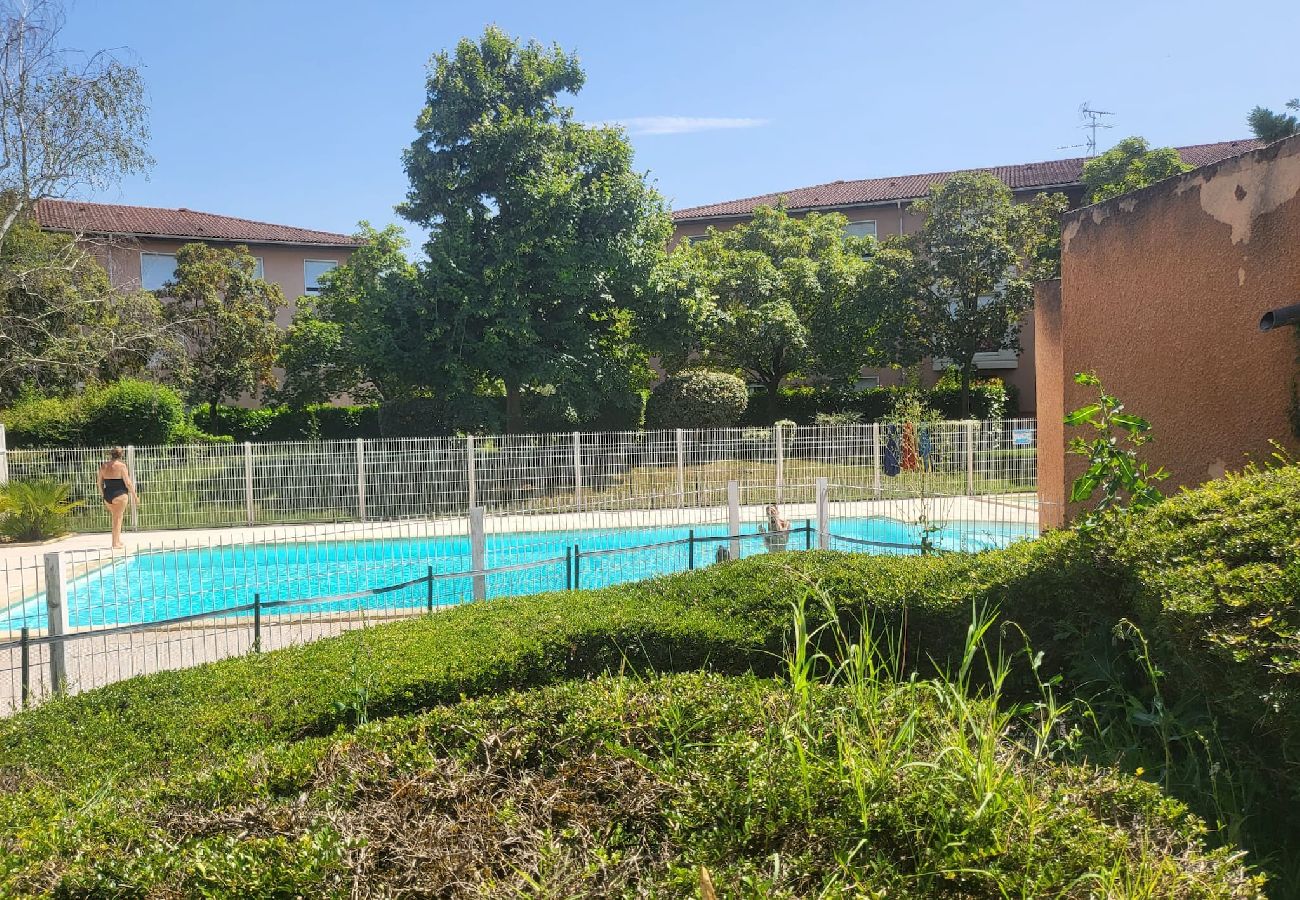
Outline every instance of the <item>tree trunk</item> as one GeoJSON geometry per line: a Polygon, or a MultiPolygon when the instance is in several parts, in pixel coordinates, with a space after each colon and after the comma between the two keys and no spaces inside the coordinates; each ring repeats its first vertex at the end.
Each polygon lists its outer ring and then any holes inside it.
{"type": "Polygon", "coordinates": [[[779,387],[782,379],[779,375],[772,380],[765,382],[765,390],[767,397],[767,424],[774,424],[778,417],[779,407],[779,387]]]}
{"type": "Polygon", "coordinates": [[[512,434],[519,433],[522,429],[523,422],[520,384],[516,381],[507,378],[506,383],[506,432],[512,434]]]}
{"type": "Polygon", "coordinates": [[[209,433],[213,435],[219,434],[220,422],[218,405],[220,399],[213,399],[209,401],[209,424],[210,426],[209,433]]]}

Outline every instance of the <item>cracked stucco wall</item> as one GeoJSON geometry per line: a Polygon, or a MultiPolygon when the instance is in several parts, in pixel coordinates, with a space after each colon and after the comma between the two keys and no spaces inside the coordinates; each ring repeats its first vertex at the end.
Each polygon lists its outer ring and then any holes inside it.
{"type": "MultiPolygon", "coordinates": [[[[1257,327],[1263,312],[1300,301],[1300,140],[1298,136],[1165,181],[1129,195],[1071,212],[1063,222],[1060,300],[1039,305],[1035,313],[1039,347],[1036,359],[1039,410],[1068,410],[1088,400],[1088,393],[1071,382],[1074,371],[1095,370],[1108,390],[1153,423],[1155,438],[1146,455],[1172,473],[1165,490],[1199,483],[1245,465],[1249,458],[1268,460],[1273,439],[1300,452],[1290,427],[1291,383],[1296,371],[1294,335],[1288,328],[1262,334],[1257,327]]],[[[1058,415],[1040,415],[1040,494],[1049,521],[1069,515],[1063,501],[1080,465],[1063,454],[1067,435],[1058,415]]]]}

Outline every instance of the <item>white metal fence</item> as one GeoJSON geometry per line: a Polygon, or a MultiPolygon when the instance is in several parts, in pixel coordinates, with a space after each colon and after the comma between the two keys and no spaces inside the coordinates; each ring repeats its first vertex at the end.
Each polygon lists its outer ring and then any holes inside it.
{"type": "MultiPolygon", "coordinates": [[[[131,455],[145,502],[137,527],[209,526],[210,531],[135,535],[126,554],[71,541],[77,549],[0,547],[0,710],[154,671],[180,668],[241,653],[305,642],[377,621],[422,615],[463,602],[515,594],[601,586],[701,567],[719,559],[817,547],[888,554],[982,550],[1038,533],[1033,421],[888,426],[666,432],[134,449],[131,455]],[[773,502],[790,525],[785,532],[768,532],[766,507],[773,502]]],[[[12,478],[52,477],[75,482],[81,497],[90,493],[101,451],[11,451],[0,456],[12,478]]],[[[107,526],[92,495],[79,523],[85,530],[107,526]]]]}
{"type": "MultiPolygon", "coordinates": [[[[635,507],[647,504],[681,508],[725,502],[725,484],[736,479],[748,496],[757,492],[771,501],[810,500],[816,477],[884,492],[975,496],[1036,490],[1035,428],[1033,419],[893,425],[825,426],[364,440],[315,442],[127,447],[127,462],[140,487],[142,507],[131,510],[128,527],[133,530],[383,520],[444,516],[480,506],[491,511],[568,511],[635,507]]],[[[52,479],[68,483],[79,504],[71,523],[77,531],[107,531],[109,519],[96,491],[96,468],[107,456],[106,448],[48,449],[5,449],[0,428],[0,484],[9,479],[52,479]]]]}

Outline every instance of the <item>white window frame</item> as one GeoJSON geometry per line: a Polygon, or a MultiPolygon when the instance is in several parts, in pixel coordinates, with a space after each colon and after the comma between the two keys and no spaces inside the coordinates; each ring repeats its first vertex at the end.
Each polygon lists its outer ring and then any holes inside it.
{"type": "Polygon", "coordinates": [[[340,264],[338,260],[326,259],[304,259],[303,265],[304,283],[304,294],[312,296],[319,295],[320,290],[319,286],[311,286],[308,281],[307,270],[308,265],[312,263],[329,266],[325,271],[331,271],[338,268],[340,264]]]}
{"type": "MultiPolygon", "coordinates": [[[[173,263],[173,277],[175,270],[176,254],[157,251],[140,251],[140,281],[141,289],[156,293],[162,289],[163,285],[159,285],[152,288],[145,286],[145,257],[167,257],[171,259],[173,263]]],[[[169,278],[167,281],[173,280],[173,278],[169,278]]]]}
{"type": "Polygon", "coordinates": [[[261,280],[265,280],[264,258],[260,256],[254,257],[255,261],[254,278],[261,280]]]}
{"type": "Polygon", "coordinates": [[[869,236],[878,239],[878,220],[872,219],[848,221],[845,226],[845,231],[846,235],[861,237],[869,236]],[[858,225],[871,225],[871,233],[868,235],[859,235],[852,232],[848,229],[858,225]]]}
{"type": "Polygon", "coordinates": [[[854,388],[859,391],[873,389],[880,387],[880,376],[860,376],[855,383],[854,388]]]}

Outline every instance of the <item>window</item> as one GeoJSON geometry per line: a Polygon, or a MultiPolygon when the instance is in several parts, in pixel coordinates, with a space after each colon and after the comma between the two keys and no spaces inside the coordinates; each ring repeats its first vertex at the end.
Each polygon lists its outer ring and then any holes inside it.
{"type": "Polygon", "coordinates": [[[850,222],[846,225],[844,230],[847,235],[857,237],[877,237],[877,222],[874,220],[864,220],[860,221],[850,222]]]}
{"type": "Polygon", "coordinates": [[[878,388],[880,385],[880,378],[877,376],[862,376],[854,383],[855,390],[862,390],[878,388]]]}
{"type": "Polygon", "coordinates": [[[166,283],[174,280],[176,268],[176,256],[173,254],[141,252],[141,287],[148,291],[160,291],[166,283]]]}
{"type": "Polygon", "coordinates": [[[686,238],[688,245],[693,245],[709,238],[709,234],[701,234],[699,235],[691,235],[686,238]]]}
{"type": "Polygon", "coordinates": [[[337,261],[329,260],[309,260],[304,261],[304,289],[307,294],[318,294],[320,290],[319,279],[321,275],[338,267],[337,261]]]}
{"type": "MultiPolygon", "coordinates": [[[[174,280],[177,264],[175,254],[141,252],[141,287],[145,290],[157,292],[167,283],[174,280]]],[[[264,279],[264,258],[255,256],[254,278],[264,279]]]]}

